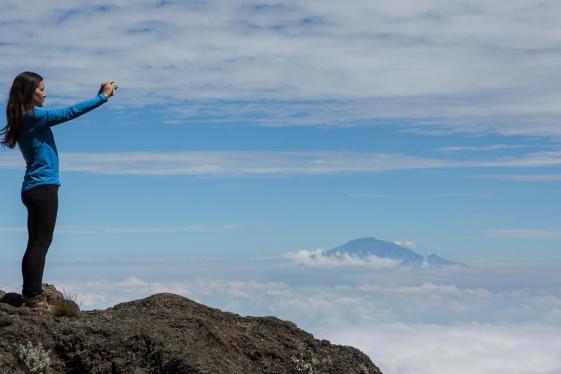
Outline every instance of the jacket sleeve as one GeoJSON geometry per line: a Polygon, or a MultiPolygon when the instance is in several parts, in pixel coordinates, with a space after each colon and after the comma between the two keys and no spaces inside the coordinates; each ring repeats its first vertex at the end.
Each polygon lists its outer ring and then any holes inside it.
{"type": "Polygon", "coordinates": [[[35,111],[35,117],[37,126],[35,130],[45,127],[51,127],[78,117],[92,110],[106,102],[107,102],[108,98],[105,94],[101,93],[92,98],[62,109],[47,109],[37,108],[35,111]]]}

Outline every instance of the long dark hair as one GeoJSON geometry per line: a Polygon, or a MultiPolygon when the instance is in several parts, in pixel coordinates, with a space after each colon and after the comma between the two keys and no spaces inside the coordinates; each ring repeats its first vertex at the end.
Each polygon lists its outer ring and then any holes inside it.
{"type": "Polygon", "coordinates": [[[0,131],[0,135],[4,135],[4,139],[0,143],[1,144],[10,148],[14,148],[17,142],[18,137],[23,126],[24,115],[26,111],[33,107],[33,98],[35,90],[43,79],[39,74],[27,71],[20,74],[14,79],[10,92],[6,109],[7,125],[0,131]]]}

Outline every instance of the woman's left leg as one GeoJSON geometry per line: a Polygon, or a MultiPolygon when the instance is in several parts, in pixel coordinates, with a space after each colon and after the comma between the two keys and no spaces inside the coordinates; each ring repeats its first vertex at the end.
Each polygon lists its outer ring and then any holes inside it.
{"type": "Polygon", "coordinates": [[[56,222],[58,207],[58,186],[54,185],[42,185],[22,193],[22,199],[28,211],[28,230],[29,238],[26,250],[22,262],[23,287],[22,291],[22,295],[26,297],[32,297],[43,293],[42,288],[42,281],[47,251],[51,243],[56,222]]]}

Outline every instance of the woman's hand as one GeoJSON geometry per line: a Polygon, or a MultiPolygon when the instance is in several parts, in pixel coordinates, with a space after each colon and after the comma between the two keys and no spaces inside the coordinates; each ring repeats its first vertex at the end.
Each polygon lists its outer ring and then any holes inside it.
{"type": "Polygon", "coordinates": [[[102,83],[99,91],[98,94],[100,93],[104,93],[107,97],[111,97],[113,95],[113,91],[117,89],[118,87],[118,85],[113,81],[110,81],[102,83]]]}

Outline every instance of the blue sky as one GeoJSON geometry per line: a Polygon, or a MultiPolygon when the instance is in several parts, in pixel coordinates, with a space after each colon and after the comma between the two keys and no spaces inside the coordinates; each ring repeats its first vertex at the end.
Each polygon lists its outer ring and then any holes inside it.
{"type": "MultiPolygon", "coordinates": [[[[48,255],[44,281],[78,294],[85,308],[101,308],[161,291],[178,293],[213,306],[244,314],[273,315],[292,320],[320,337],[362,348],[388,373],[464,372],[451,358],[461,353],[444,350],[460,336],[474,348],[463,352],[484,373],[500,373],[508,362],[530,351],[532,365],[509,369],[513,373],[553,373],[561,369],[559,339],[537,350],[550,328],[559,328],[561,304],[559,283],[561,223],[561,132],[560,25],[561,3],[548,1],[369,1],[128,1],[107,2],[4,2],[0,24],[0,104],[5,105],[12,79],[23,70],[37,71],[46,79],[46,108],[62,107],[94,96],[101,82],[114,79],[121,86],[110,102],[78,119],[53,128],[61,162],[60,204],[55,238],[48,255]],[[356,266],[310,266],[292,263],[290,253],[310,253],[365,236],[404,243],[421,253],[432,253],[471,265],[468,270],[407,272],[356,266]],[[442,356],[426,362],[431,347],[408,356],[393,347],[423,343],[430,336],[441,343],[442,356]]],[[[18,150],[0,150],[0,271],[0,289],[20,291],[20,263],[26,243],[25,210],[19,195],[25,165],[18,150]]]]}

